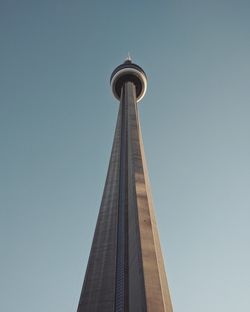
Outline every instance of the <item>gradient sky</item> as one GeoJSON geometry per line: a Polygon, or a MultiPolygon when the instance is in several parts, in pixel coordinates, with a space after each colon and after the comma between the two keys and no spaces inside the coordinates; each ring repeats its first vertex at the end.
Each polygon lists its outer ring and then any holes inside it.
{"type": "Polygon", "coordinates": [[[0,217],[0,311],[7,312],[63,312],[76,311],[104,185],[116,120],[118,105],[111,93],[109,78],[113,69],[123,61],[129,50],[133,58],[148,74],[148,91],[139,108],[145,147],[164,257],[175,312],[250,312],[250,121],[250,0],[164,0],[150,1],[42,0],[0,0],[0,6],[0,217]]]}

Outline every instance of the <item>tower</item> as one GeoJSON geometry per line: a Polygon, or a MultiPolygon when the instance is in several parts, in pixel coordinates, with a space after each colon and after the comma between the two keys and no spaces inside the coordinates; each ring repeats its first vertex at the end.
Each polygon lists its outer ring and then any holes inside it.
{"type": "Polygon", "coordinates": [[[110,81],[114,96],[120,101],[119,111],[107,176],[88,263],[77,312],[173,312],[172,308],[164,266],[152,201],[145,157],[139,120],[137,103],[142,99],[145,94],[147,86],[147,77],[142,68],[128,59],[113,71],[110,81]]]}

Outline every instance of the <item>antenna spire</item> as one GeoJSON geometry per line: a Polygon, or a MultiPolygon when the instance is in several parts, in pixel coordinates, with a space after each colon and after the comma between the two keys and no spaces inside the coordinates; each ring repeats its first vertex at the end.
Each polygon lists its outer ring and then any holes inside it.
{"type": "Polygon", "coordinates": [[[127,59],[126,57],[125,61],[129,61],[132,62],[131,55],[130,57],[130,52],[128,52],[127,59]]]}

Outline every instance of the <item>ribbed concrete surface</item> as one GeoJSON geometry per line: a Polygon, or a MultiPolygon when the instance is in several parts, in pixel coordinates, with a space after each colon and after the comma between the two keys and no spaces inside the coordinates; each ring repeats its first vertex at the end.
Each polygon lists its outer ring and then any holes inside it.
{"type": "Polygon", "coordinates": [[[121,113],[119,113],[117,123],[108,171],[102,200],[90,254],[81,295],[77,312],[109,312],[114,311],[115,283],[116,263],[117,228],[117,214],[119,183],[119,171],[120,149],[121,113]]]}
{"type": "Polygon", "coordinates": [[[172,308],[160,245],[152,201],[141,133],[135,95],[135,88],[132,82],[127,82],[124,86],[118,117],[111,157],[101,205],[93,241],[86,273],[78,308],[78,312],[118,312],[115,307],[116,289],[116,264],[117,254],[121,248],[125,248],[124,257],[126,257],[124,263],[128,263],[128,270],[124,268],[125,280],[125,292],[124,296],[125,304],[122,312],[173,312],[172,308]],[[121,245],[117,251],[117,238],[119,202],[119,191],[121,187],[126,190],[125,211],[126,244],[121,245]],[[120,170],[121,160],[120,150],[126,153],[126,163],[124,169],[120,170]],[[121,137],[124,133],[126,137],[126,144],[121,150],[121,137]],[[126,125],[122,127],[122,119],[126,121],[126,125]],[[121,181],[126,181],[126,186],[122,185],[121,181]],[[126,173],[126,179],[120,178],[126,173]],[[122,115],[126,114],[126,119],[122,115]],[[121,108],[125,105],[126,109],[121,108]]]}

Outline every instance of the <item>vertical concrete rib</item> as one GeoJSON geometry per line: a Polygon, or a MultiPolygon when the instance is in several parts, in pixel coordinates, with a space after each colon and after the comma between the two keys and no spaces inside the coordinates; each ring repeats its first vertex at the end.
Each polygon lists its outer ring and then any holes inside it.
{"type": "Polygon", "coordinates": [[[127,136],[128,114],[128,108],[126,98],[127,98],[126,89],[124,85],[122,93],[120,104],[122,113],[121,114],[121,126],[120,149],[120,163],[119,186],[118,215],[117,236],[117,250],[116,273],[116,282],[115,305],[115,312],[128,312],[128,300],[127,296],[128,290],[128,258],[127,242],[128,230],[127,221],[128,199],[128,170],[127,157],[128,153],[127,146],[127,136]]]}

